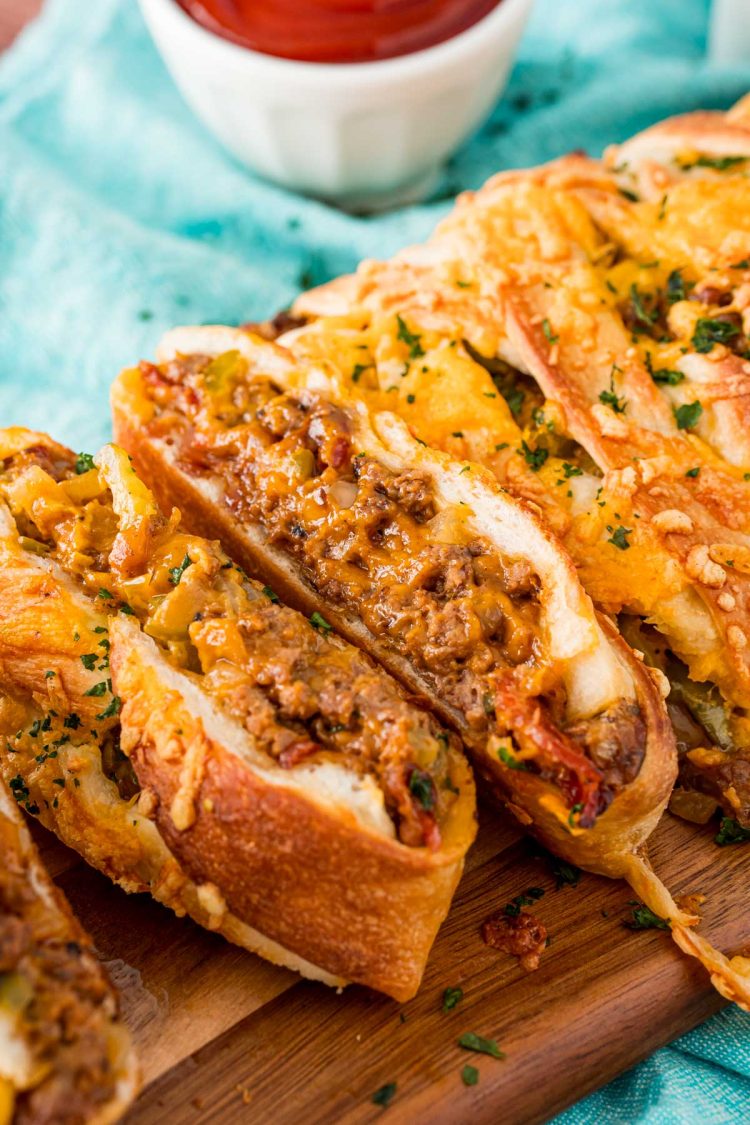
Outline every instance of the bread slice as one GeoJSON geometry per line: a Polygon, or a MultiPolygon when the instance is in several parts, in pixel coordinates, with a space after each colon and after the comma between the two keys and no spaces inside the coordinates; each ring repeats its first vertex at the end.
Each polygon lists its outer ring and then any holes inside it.
{"type": "MultiPolygon", "coordinates": [[[[341,378],[252,333],[218,327],[177,329],[164,338],[158,352],[161,368],[147,363],[122,373],[112,391],[115,432],[163,503],[178,503],[190,525],[220,536],[230,553],[304,609],[318,612],[430,702],[438,715],[460,732],[478,769],[523,824],[559,855],[594,872],[627,878],[652,909],[669,919],[677,944],[704,961],[720,991],[743,1004],[750,1004],[750,988],[742,959],[729,961],[688,930],[698,919],[680,909],[650,869],[642,849],[665,807],[676,776],[675,742],[663,703],[664,678],[644,666],[607,618],[597,615],[564,548],[531,508],[499,488],[490,473],[471,462],[458,462],[414,439],[401,419],[387,412],[371,415],[361,399],[344,390],[341,378]],[[516,599],[495,592],[509,629],[521,631],[532,604],[533,644],[518,661],[502,658],[486,677],[485,709],[494,717],[483,723],[475,703],[455,690],[461,673],[436,671],[434,647],[450,651],[450,634],[430,632],[443,610],[437,596],[416,627],[409,611],[420,595],[448,582],[448,572],[430,572],[430,549],[447,542],[471,547],[453,558],[477,557],[496,574],[522,563],[533,576],[516,599]],[[395,496],[394,504],[377,524],[378,509],[395,496]],[[405,590],[403,603],[390,596],[393,588],[405,590]],[[295,463],[305,470],[295,484],[295,463]],[[362,544],[370,536],[372,559],[362,544]]],[[[478,578],[453,596],[475,598],[478,619],[492,611],[478,578]]],[[[462,660],[484,653],[493,638],[481,628],[462,660]]]]}
{"type": "Polygon", "coordinates": [[[128,1033],[120,1020],[117,996],[84,931],[73,916],[66,901],[52,883],[33,844],[17,804],[4,784],[0,782],[0,1055],[0,1120],[18,1125],[53,1122],[57,1125],[107,1125],[118,1120],[137,1094],[139,1082],[138,1068],[128,1033]]]}
{"type": "Polygon", "coordinates": [[[283,607],[233,567],[218,546],[177,530],[177,513],[164,520],[123,453],[110,446],[79,476],[71,454],[39,434],[0,433],[0,455],[5,454],[0,493],[11,507],[0,510],[0,667],[7,698],[0,703],[0,727],[12,752],[0,755],[3,774],[18,786],[24,806],[128,890],[150,890],[159,900],[273,961],[330,984],[362,982],[404,1000],[416,992],[432,941],[450,903],[475,827],[473,781],[455,739],[406,699],[398,686],[357,651],[283,607]],[[357,719],[315,742],[294,734],[303,721],[287,717],[308,709],[313,723],[324,727],[344,684],[371,726],[360,732],[357,719]],[[197,651],[211,656],[220,629],[229,645],[205,676],[197,670],[197,651]],[[294,644],[296,677],[282,703],[273,696],[294,644]],[[263,716],[273,737],[291,743],[292,760],[270,753],[263,716]],[[402,785],[405,807],[386,806],[394,790],[389,768],[402,785]],[[405,844],[398,835],[416,831],[424,821],[426,836],[405,844]],[[421,783],[411,790],[399,771],[406,769],[421,783]],[[436,792],[431,777],[444,779],[449,788],[436,792]],[[267,644],[263,653],[251,648],[259,636],[267,644]],[[416,803],[420,791],[435,814],[416,803]],[[357,759],[364,745],[373,761],[357,759]]]}

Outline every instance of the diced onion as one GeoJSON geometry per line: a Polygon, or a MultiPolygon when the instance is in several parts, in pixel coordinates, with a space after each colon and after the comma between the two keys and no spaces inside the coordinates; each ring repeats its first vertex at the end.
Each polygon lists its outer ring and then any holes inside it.
{"type": "Polygon", "coordinates": [[[337,480],[329,487],[329,494],[332,500],[341,508],[348,509],[354,504],[358,493],[358,486],[356,482],[344,480],[337,480]]]}

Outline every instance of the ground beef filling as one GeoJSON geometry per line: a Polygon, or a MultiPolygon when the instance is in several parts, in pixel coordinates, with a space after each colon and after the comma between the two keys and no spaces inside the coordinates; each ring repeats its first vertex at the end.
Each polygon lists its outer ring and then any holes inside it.
{"type": "Polygon", "coordinates": [[[226,482],[225,501],[239,518],[260,522],[272,543],[294,558],[308,581],[327,602],[344,609],[353,605],[369,631],[417,666],[437,694],[466,716],[469,739],[533,729],[536,734],[527,766],[560,785],[570,809],[577,805],[584,827],[606,808],[617,790],[636,775],[644,754],[645,729],[638,713],[610,712],[561,735],[565,720],[565,697],[557,673],[546,667],[537,639],[539,628],[538,578],[526,560],[501,557],[488,541],[461,526],[460,519],[438,513],[429,476],[414,469],[394,472],[356,448],[347,412],[308,393],[280,394],[269,381],[237,379],[231,392],[215,390],[217,363],[229,364],[228,355],[215,360],[194,356],[159,367],[141,365],[146,387],[162,411],[151,424],[152,433],[177,435],[182,466],[189,473],[215,472],[226,482]],[[501,707],[497,699],[528,694],[530,678],[541,684],[529,709],[501,707]],[[618,734],[626,749],[620,757],[618,734]]]}
{"type": "MultiPolygon", "coordinates": [[[[175,586],[173,571],[151,558],[148,569],[164,571],[162,581],[152,578],[145,602],[136,600],[133,611],[156,640],[164,644],[170,659],[185,671],[200,675],[200,686],[254,737],[260,749],[286,769],[331,758],[361,775],[373,775],[383,792],[385,807],[404,845],[440,848],[440,825],[457,796],[450,774],[450,749],[459,747],[455,736],[443,731],[431,715],[410,703],[398,685],[364,654],[332,636],[329,624],[320,615],[309,620],[281,605],[272,590],[248,579],[209,543],[200,567],[189,565],[175,586]],[[175,636],[175,618],[184,623],[184,638],[175,636]],[[159,619],[170,619],[163,636],[159,631],[159,619]]],[[[131,801],[141,788],[130,761],[119,748],[119,728],[114,727],[100,737],[103,774],[117,786],[121,799],[131,801]]],[[[60,482],[74,476],[74,459],[53,463],[41,448],[10,458],[3,467],[9,480],[31,465],[39,466],[60,482]]],[[[61,714],[33,724],[30,751],[37,763],[56,755],[54,738],[71,739],[61,714]]],[[[53,532],[46,540],[37,527],[27,529],[54,559],[58,546],[53,532]]],[[[105,543],[99,569],[105,573],[110,565],[105,543]]],[[[112,544],[118,527],[113,520],[107,543],[112,544]]],[[[97,508],[106,508],[106,497],[96,499],[97,508]]],[[[108,646],[100,653],[105,670],[108,646]]],[[[180,548],[175,561],[179,562],[186,550],[180,548]]]]}
{"type": "Polygon", "coordinates": [[[4,857],[0,872],[0,1004],[19,1014],[23,1037],[43,1075],[38,1085],[18,1098],[13,1119],[17,1125],[51,1125],[55,1123],[84,1123],[114,1095],[116,1078],[112,1071],[108,1048],[108,1031],[111,1020],[111,1007],[106,979],[93,955],[59,933],[51,932],[49,916],[43,911],[29,884],[29,873],[7,840],[0,823],[0,849],[4,857]]]}
{"type": "Polygon", "coordinates": [[[455,798],[449,771],[448,748],[456,739],[442,730],[431,716],[409,703],[396,683],[363,654],[330,635],[328,623],[321,617],[309,622],[295,612],[271,601],[268,591],[253,583],[248,586],[251,595],[236,620],[206,616],[190,625],[190,636],[200,662],[202,688],[218,700],[223,709],[244,725],[265,752],[287,769],[310,760],[342,760],[354,770],[375,775],[382,789],[387,811],[397,826],[400,840],[409,846],[440,846],[439,822],[455,798]],[[232,660],[224,657],[231,646],[232,660]]]}

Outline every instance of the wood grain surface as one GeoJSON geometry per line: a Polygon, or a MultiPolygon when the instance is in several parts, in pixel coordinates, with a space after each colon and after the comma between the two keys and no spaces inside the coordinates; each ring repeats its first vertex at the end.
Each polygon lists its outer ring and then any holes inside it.
{"type": "Polygon", "coordinates": [[[9,45],[25,24],[37,15],[42,5],[42,0],[0,0],[0,52],[9,45]]]}
{"type": "MultiPolygon", "coordinates": [[[[280,1125],[375,1122],[384,1113],[391,1124],[518,1125],[546,1120],[719,1009],[722,1003],[701,967],[679,953],[666,932],[627,930],[632,892],[622,884],[583,874],[577,884],[557,887],[551,862],[493,809],[484,808],[479,835],[449,917],[439,934],[419,996],[404,1006],[355,986],[340,994],[259,961],[141,896],[126,896],[41,832],[44,855],[123,991],[124,1012],[136,1038],[146,1085],[127,1125],[269,1122],[280,1125]],[[479,932],[481,921],[531,885],[546,892],[532,910],[548,929],[551,941],[537,973],[524,973],[513,958],[484,946],[479,932]],[[467,1030],[497,1040],[507,1057],[502,1060],[461,1050],[456,1041],[467,1030]],[[398,1087],[386,1110],[372,1103],[372,1093],[391,1081],[398,1087]],[[445,988],[460,987],[465,996],[453,1011],[441,1011],[445,988]],[[467,1062],[479,1069],[478,1085],[464,1087],[460,1073],[467,1062]]],[[[735,952],[750,938],[743,846],[719,848],[713,842],[714,829],[696,829],[668,815],[655,835],[651,851],[654,864],[676,893],[706,893],[703,931],[725,949],[735,952]]]]}

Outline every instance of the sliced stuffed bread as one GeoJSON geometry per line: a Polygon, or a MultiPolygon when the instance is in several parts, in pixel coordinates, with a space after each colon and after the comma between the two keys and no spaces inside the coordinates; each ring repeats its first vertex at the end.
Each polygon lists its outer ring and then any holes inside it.
{"type": "Polygon", "coordinates": [[[0,433],[2,519],[0,585],[0,673],[7,698],[0,709],[5,746],[0,763],[25,808],[129,890],[143,890],[271,960],[332,984],[358,981],[405,1000],[416,991],[432,941],[450,903],[475,826],[473,781],[455,736],[407,699],[402,688],[367,657],[334,635],[321,615],[308,619],[280,605],[275,591],[249,579],[216,544],[179,530],[179,513],[164,518],[122,450],[106,446],[96,458],[77,457],[39,434],[16,430],[0,433]]]}

